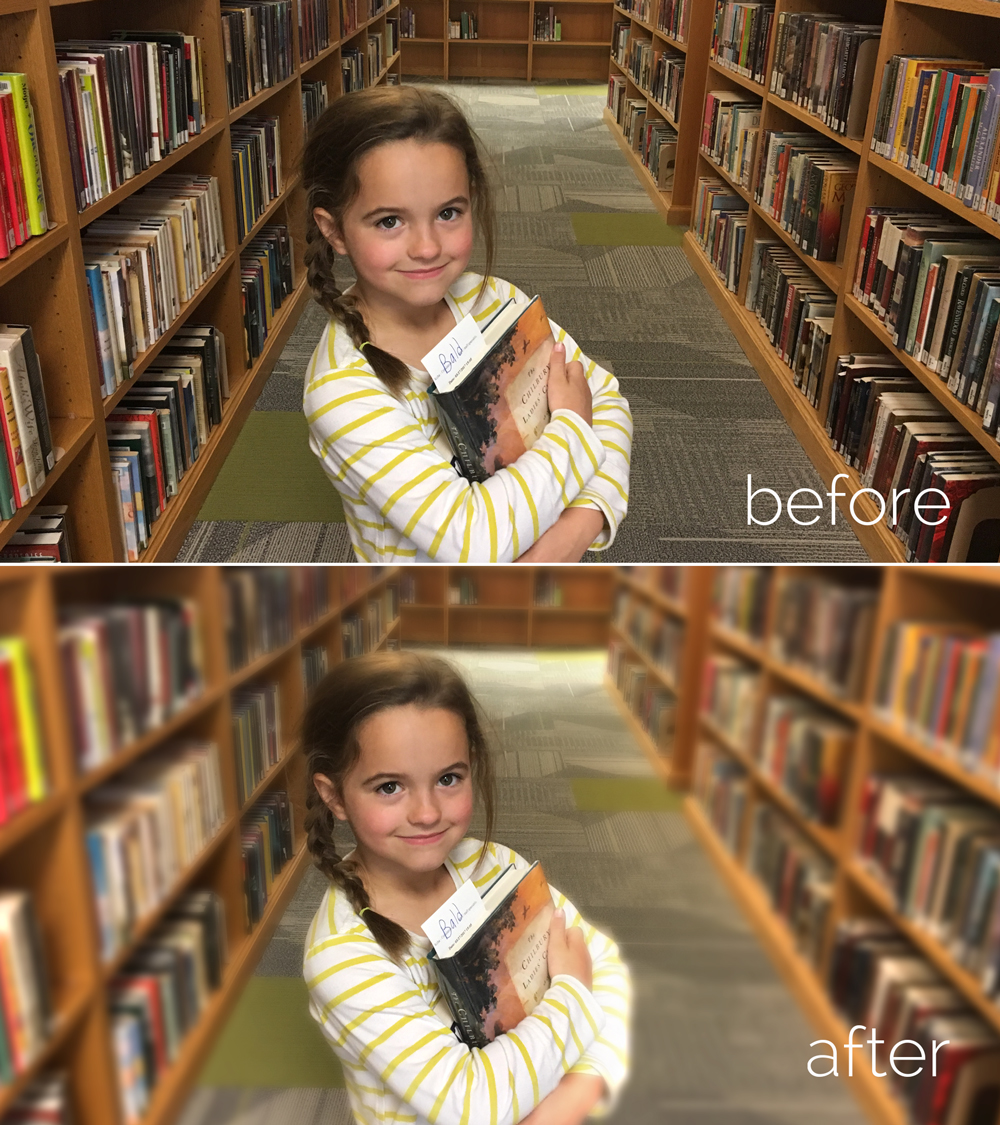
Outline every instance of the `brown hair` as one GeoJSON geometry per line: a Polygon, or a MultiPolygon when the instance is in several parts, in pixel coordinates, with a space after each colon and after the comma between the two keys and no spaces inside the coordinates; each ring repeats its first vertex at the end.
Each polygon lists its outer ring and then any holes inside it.
{"type": "Polygon", "coordinates": [[[493,198],[485,168],[482,147],[459,106],[438,90],[417,86],[374,86],[339,98],[317,119],[310,132],[302,157],[303,184],[307,193],[307,225],[305,258],[309,284],[319,305],[344,324],[380,379],[393,394],[400,394],[410,377],[406,363],[370,342],[370,334],[355,296],[343,294],[337,287],[334,274],[335,252],[319,229],[312,214],[315,208],[326,209],[338,222],[360,188],[358,165],[364,155],[379,144],[408,139],[449,144],[463,154],[469,178],[473,218],[484,239],[485,265],[482,292],[493,267],[496,237],[493,198]]]}
{"type": "Polygon", "coordinates": [[[366,719],[389,708],[414,704],[423,708],[442,708],[462,719],[468,740],[472,782],[485,814],[484,845],[478,863],[482,862],[493,830],[495,805],[494,782],[491,759],[477,703],[459,672],[443,659],[413,652],[380,652],[347,660],[336,666],[315,689],[302,721],[301,742],[307,756],[306,803],[307,845],[318,868],[347,895],[356,913],[367,907],[364,918],[376,940],[394,960],[400,961],[411,941],[405,928],[371,909],[369,895],[353,861],[346,861],[339,856],[334,836],[336,818],[320,796],[312,777],[316,774],[325,775],[338,789],[360,755],[359,730],[366,719]]]}

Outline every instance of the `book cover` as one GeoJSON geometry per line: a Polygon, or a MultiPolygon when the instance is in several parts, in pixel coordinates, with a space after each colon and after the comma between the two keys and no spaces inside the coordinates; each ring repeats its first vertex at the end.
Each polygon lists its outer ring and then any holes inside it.
{"type": "Polygon", "coordinates": [[[449,957],[439,958],[433,952],[428,956],[437,968],[441,982],[464,1039],[472,1047],[483,1047],[504,1032],[513,1028],[532,1012],[550,985],[547,963],[548,928],[554,909],[548,885],[541,867],[536,861],[517,884],[459,950],[449,957]]]}

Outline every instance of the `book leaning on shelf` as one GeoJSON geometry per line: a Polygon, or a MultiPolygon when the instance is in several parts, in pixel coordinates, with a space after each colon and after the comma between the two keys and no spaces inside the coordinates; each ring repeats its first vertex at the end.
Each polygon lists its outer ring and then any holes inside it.
{"type": "Polygon", "coordinates": [[[687,42],[690,16],[693,0],[659,0],[656,19],[656,25],[658,29],[677,41],[683,43],[687,42]]]}
{"type": "Polygon", "coordinates": [[[248,365],[262,353],[276,313],[293,290],[292,262],[294,254],[292,238],[286,225],[267,225],[247,244],[240,256],[241,286],[243,295],[245,342],[248,365]]]}
{"type": "Polygon", "coordinates": [[[277,682],[245,688],[232,694],[232,720],[234,752],[236,765],[238,799],[242,807],[255,787],[281,758],[284,749],[281,722],[280,694],[277,682]]]}
{"type": "Polygon", "coordinates": [[[241,840],[247,929],[252,928],[262,917],[275,881],[286,863],[290,861],[295,851],[294,831],[291,804],[287,792],[281,790],[264,793],[241,820],[241,840]]]}
{"type": "Polygon", "coordinates": [[[7,1085],[31,1066],[44,1047],[51,1031],[53,1012],[39,926],[30,895],[26,891],[0,890],[0,1083],[7,1085]]]}
{"type": "Polygon", "coordinates": [[[330,33],[328,5],[325,0],[301,0],[298,8],[299,22],[299,44],[301,61],[309,61],[330,46],[330,33]]]}
{"type": "Polygon", "coordinates": [[[20,637],[0,637],[0,788],[0,824],[5,822],[30,805],[44,799],[50,791],[34,674],[26,640],[20,637]]]}
{"type": "Polygon", "coordinates": [[[49,223],[42,180],[33,110],[25,74],[14,72],[0,73],[0,226],[0,259],[4,259],[31,237],[43,234],[48,230],[49,223]]]}
{"type": "MultiPolygon", "coordinates": [[[[44,563],[65,563],[74,561],[71,544],[70,525],[67,505],[37,505],[21,523],[18,531],[11,534],[6,542],[0,549],[0,560],[5,562],[44,563]]],[[[0,479],[2,479],[2,464],[0,464],[0,479]]]]}
{"type": "Polygon", "coordinates": [[[128,945],[137,925],[171,893],[179,877],[188,869],[220,829],[225,820],[218,746],[213,743],[192,741],[169,744],[88,793],[87,850],[96,897],[101,959],[109,963],[128,945]]]}
{"type": "Polygon", "coordinates": [[[740,275],[749,211],[746,201],[720,180],[713,178],[700,178],[697,183],[692,228],[695,237],[716,270],[724,280],[728,291],[736,292],[740,275]]]}
{"type": "Polygon", "coordinates": [[[204,81],[201,39],[178,31],[115,30],[106,39],[72,40],[55,44],[72,175],[78,210],[83,211],[190,140],[204,129],[204,81]]]}
{"type": "Polygon", "coordinates": [[[225,0],[221,8],[223,43],[228,99],[230,111],[259,93],[284,81],[294,73],[296,65],[293,49],[294,4],[289,0],[225,0]]]}
{"type": "Polygon", "coordinates": [[[242,242],[253,225],[283,190],[280,120],[277,115],[259,116],[246,115],[230,127],[233,169],[236,199],[237,239],[242,242]]]}
{"type": "Polygon", "coordinates": [[[707,91],[701,137],[701,149],[714,161],[739,185],[749,186],[754,163],[759,131],[762,103],[743,94],[725,90],[707,91]]]}
{"type": "Polygon", "coordinates": [[[728,0],[716,0],[716,9],[709,56],[724,68],[732,70],[758,83],[766,81],[764,71],[774,14],[774,5],[756,2],[732,2],[728,0]]]}
{"type": "Polygon", "coordinates": [[[42,489],[47,474],[54,468],[58,452],[53,443],[41,368],[30,325],[0,324],[0,435],[3,445],[0,458],[0,519],[8,519],[42,489]]]}
{"type": "Polygon", "coordinates": [[[311,126],[329,105],[329,94],[327,81],[322,80],[310,81],[302,80],[303,117],[306,135],[311,126]]]}
{"type": "Polygon", "coordinates": [[[236,671],[263,655],[289,643],[292,638],[292,616],[293,594],[290,571],[283,567],[225,569],[223,576],[223,616],[230,671],[236,671]]]}

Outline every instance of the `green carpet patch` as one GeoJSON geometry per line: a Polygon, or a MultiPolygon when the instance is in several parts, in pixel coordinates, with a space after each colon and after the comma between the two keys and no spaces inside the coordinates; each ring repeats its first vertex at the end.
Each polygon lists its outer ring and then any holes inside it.
{"type": "Polygon", "coordinates": [[[308,1010],[308,996],[304,980],[298,977],[252,977],[223,1030],[199,1078],[201,1086],[290,1088],[343,1088],[345,1084],[340,1064],[308,1010]]]}
{"type": "Polygon", "coordinates": [[[577,95],[607,96],[607,85],[592,84],[591,85],[555,86],[536,85],[534,89],[537,95],[542,96],[577,95]]]}
{"type": "Polygon", "coordinates": [[[308,429],[305,417],[301,412],[253,411],[249,416],[218,476],[197,518],[204,521],[217,520],[276,522],[344,522],[341,500],[308,444],[308,429]]]}
{"type": "Polygon", "coordinates": [[[684,228],[669,226],[659,213],[572,212],[571,217],[575,238],[578,245],[622,246],[627,245],[654,246],[681,246],[684,233],[684,228]]]}
{"type": "Polygon", "coordinates": [[[683,804],[683,794],[667,789],[659,779],[625,778],[575,778],[570,781],[577,809],[583,811],[628,812],[651,811],[681,811],[683,804]]]}

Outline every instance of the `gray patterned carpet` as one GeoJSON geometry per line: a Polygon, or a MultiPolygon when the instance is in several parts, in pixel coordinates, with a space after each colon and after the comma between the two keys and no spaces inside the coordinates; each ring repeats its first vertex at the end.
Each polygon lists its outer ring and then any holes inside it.
{"type": "MultiPolygon", "coordinates": [[[[635,429],[629,514],[613,547],[600,558],[609,562],[865,562],[868,558],[845,520],[799,528],[784,515],[770,527],[746,525],[746,475],[786,496],[802,486],[824,491],[819,477],[684,256],[680,245],[621,245],[630,239],[609,233],[599,244],[580,245],[573,220],[591,213],[626,216],[655,214],[655,209],[603,121],[604,87],[567,86],[567,93],[517,82],[483,84],[467,79],[443,87],[461,102],[495,161],[500,245],[496,272],[530,293],[543,293],[547,311],[577,339],[584,351],[616,374],[633,410],[635,429]]],[[[177,561],[316,562],[353,561],[345,525],[217,520],[195,523],[177,561]]],[[[300,411],[303,371],[323,325],[322,314],[314,305],[307,309],[256,406],[259,411],[300,411]]],[[[665,228],[678,243],[680,230],[665,228]]]]}
{"type": "MultiPolygon", "coordinates": [[[[551,883],[568,895],[585,917],[617,939],[632,973],[635,998],[632,1076],[608,1125],[853,1125],[863,1119],[842,1083],[809,1078],[805,1068],[815,1034],[800,1014],[688,828],[681,811],[631,811],[611,794],[620,779],[651,779],[653,773],[602,685],[605,653],[451,650],[444,654],[462,667],[489,715],[496,734],[499,802],[496,837],[530,858],[540,860],[551,883]],[[588,782],[598,800],[579,799],[588,782]]],[[[351,1125],[346,1093],[340,1089],[266,1088],[202,1087],[191,1098],[179,1125],[351,1125]]],[[[325,888],[320,876],[310,872],[287,911],[257,971],[264,976],[299,976],[305,932],[325,888]]]]}

